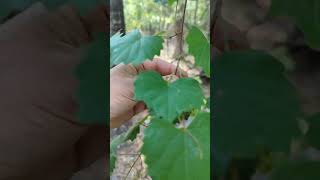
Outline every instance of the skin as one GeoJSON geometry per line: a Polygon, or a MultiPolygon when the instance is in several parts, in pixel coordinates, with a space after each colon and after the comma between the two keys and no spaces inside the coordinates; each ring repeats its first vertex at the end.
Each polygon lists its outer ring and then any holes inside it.
{"type": "MultiPolygon", "coordinates": [[[[122,124],[129,120],[135,115],[140,112],[146,109],[145,103],[134,101],[134,81],[136,76],[141,72],[151,70],[156,71],[163,76],[174,74],[177,66],[160,59],[156,58],[152,61],[147,61],[142,64],[138,66],[128,65],[121,64],[111,69],[110,74],[110,83],[111,87],[110,92],[110,127],[113,128],[119,127],[122,124]]],[[[179,70],[178,74],[182,76],[186,76],[186,73],[179,70]]]]}

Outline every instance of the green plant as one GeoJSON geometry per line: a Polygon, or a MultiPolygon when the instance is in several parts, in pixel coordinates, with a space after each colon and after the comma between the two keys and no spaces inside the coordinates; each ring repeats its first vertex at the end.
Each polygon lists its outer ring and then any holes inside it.
{"type": "MultiPolygon", "coordinates": [[[[184,179],[210,179],[210,117],[208,101],[205,97],[198,81],[193,78],[181,78],[173,82],[169,82],[163,79],[161,75],[153,71],[147,71],[138,75],[134,83],[134,88],[135,100],[145,102],[149,110],[149,117],[141,120],[138,124],[146,123],[146,119],[150,120],[144,132],[143,146],[140,153],[145,156],[145,162],[148,166],[148,174],[154,179],[165,179],[169,180],[184,179]]],[[[110,42],[110,63],[114,65],[121,63],[138,65],[149,59],[153,59],[154,55],[159,55],[165,37],[157,35],[149,36],[143,36],[137,28],[124,36],[117,34],[111,37],[110,42]]],[[[186,41],[189,47],[189,54],[195,57],[195,65],[200,68],[205,72],[206,76],[210,77],[210,46],[208,40],[198,27],[194,26],[187,33],[186,41]]],[[[128,140],[127,135],[120,135],[111,142],[112,148],[111,147],[110,167],[113,167],[116,160],[116,146],[128,140]]],[[[187,0],[184,1],[183,23],[184,21],[187,4],[187,0]]],[[[177,59],[177,67],[184,57],[181,54],[177,59]]],[[[184,34],[187,31],[182,26],[182,32],[175,32],[184,34]]],[[[162,2],[158,5],[166,5],[167,1],[155,1],[162,2]]],[[[170,0],[168,5],[172,5],[175,1],[170,0]]],[[[134,136],[135,137],[139,131],[135,131],[134,136]]]]}
{"type": "MultiPolygon", "coordinates": [[[[218,55],[214,60],[213,69],[214,74],[213,99],[214,103],[213,107],[212,136],[213,164],[212,171],[215,178],[236,179],[249,179],[257,171],[268,176],[272,180],[284,179],[297,180],[311,180],[320,178],[319,167],[320,161],[312,160],[304,157],[304,152],[311,147],[319,150],[320,120],[318,113],[310,117],[303,113],[298,97],[297,90],[286,77],[288,71],[278,58],[282,56],[272,56],[266,52],[250,50],[227,50],[218,55]],[[304,128],[299,122],[305,122],[309,128],[304,128]],[[248,176],[247,172],[252,173],[248,176]]],[[[319,2],[314,0],[302,1],[296,0],[292,1],[286,0],[272,0],[269,16],[275,17],[288,16],[304,34],[307,45],[311,48],[319,48],[319,9],[319,2]]]]}

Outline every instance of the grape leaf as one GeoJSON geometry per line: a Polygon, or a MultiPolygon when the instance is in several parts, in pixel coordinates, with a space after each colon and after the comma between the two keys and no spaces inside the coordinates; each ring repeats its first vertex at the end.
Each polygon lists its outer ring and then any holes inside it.
{"type": "Polygon", "coordinates": [[[301,112],[296,92],[293,86],[288,82],[283,73],[284,67],[276,60],[271,56],[258,51],[249,51],[245,52],[235,52],[225,53],[215,59],[214,68],[215,76],[214,80],[215,84],[213,88],[214,98],[213,112],[215,121],[212,125],[214,141],[218,152],[225,154],[226,156],[255,157],[258,146],[266,146],[272,151],[288,152],[291,140],[294,136],[300,135],[298,126],[297,119],[301,112]]]}
{"type": "Polygon", "coordinates": [[[308,125],[309,123],[309,128],[306,134],[306,138],[308,142],[312,146],[318,149],[320,149],[320,138],[319,140],[320,134],[320,114],[316,114],[311,117],[307,119],[308,125]]]}
{"type": "Polygon", "coordinates": [[[150,126],[145,131],[142,150],[142,154],[146,156],[145,162],[148,166],[148,172],[153,179],[179,180],[178,179],[188,180],[201,179],[201,180],[210,179],[210,114],[201,112],[202,113],[197,114],[189,127],[185,129],[177,129],[170,123],[157,119],[153,119],[150,126]]]}
{"type": "Polygon", "coordinates": [[[208,41],[204,35],[201,31],[201,30],[194,26],[193,26],[189,32],[187,37],[186,40],[189,46],[189,53],[193,55],[195,57],[195,61],[196,65],[202,68],[207,76],[210,77],[210,45],[208,41]]]}
{"type": "Polygon", "coordinates": [[[109,124],[108,113],[108,105],[107,98],[108,94],[106,93],[108,89],[107,75],[108,66],[106,57],[108,57],[108,47],[107,38],[105,34],[97,34],[95,40],[88,49],[88,53],[83,60],[78,66],[76,72],[77,77],[79,81],[79,86],[76,97],[79,104],[79,110],[78,115],[81,122],[89,124],[96,123],[105,124],[109,124]]]}
{"type": "Polygon", "coordinates": [[[179,115],[184,112],[190,111],[193,109],[200,109],[204,102],[204,96],[202,90],[197,81],[191,78],[181,78],[174,82],[169,85],[161,76],[161,75],[153,71],[148,71],[140,74],[135,81],[134,84],[135,99],[137,100],[144,101],[157,118],[162,118],[167,121],[172,122],[179,115]]]}
{"type": "Polygon", "coordinates": [[[272,2],[270,10],[270,14],[274,16],[289,16],[294,20],[296,24],[304,33],[306,39],[308,43],[311,47],[320,47],[320,36],[319,38],[320,26],[319,21],[320,17],[320,13],[318,13],[320,9],[320,1],[316,0],[308,0],[304,1],[298,0],[272,0],[272,2]]]}
{"type": "Polygon", "coordinates": [[[289,161],[291,162],[286,162],[279,166],[275,168],[274,168],[273,172],[271,172],[270,180],[315,180],[320,179],[320,175],[319,171],[320,167],[320,162],[316,161],[301,161],[295,162],[289,161]]]}
{"type": "Polygon", "coordinates": [[[155,55],[159,55],[162,48],[163,39],[159,36],[142,36],[139,30],[136,29],[124,36],[122,36],[118,33],[112,36],[110,40],[110,51],[111,55],[110,62],[111,65],[116,65],[122,63],[127,64],[131,63],[136,65],[141,63],[148,59],[152,60],[155,55]]]}

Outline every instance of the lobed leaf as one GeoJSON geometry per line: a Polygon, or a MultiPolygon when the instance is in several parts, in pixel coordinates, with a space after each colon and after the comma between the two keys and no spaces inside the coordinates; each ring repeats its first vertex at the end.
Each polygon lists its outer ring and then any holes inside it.
{"type": "Polygon", "coordinates": [[[152,60],[155,55],[160,55],[160,52],[163,47],[162,43],[165,41],[159,36],[142,36],[139,30],[136,29],[126,35],[122,36],[118,33],[112,36],[110,40],[110,55],[111,53],[110,64],[115,65],[122,63],[127,64],[131,63],[136,65],[142,63],[146,60],[152,60]]]}
{"type": "Polygon", "coordinates": [[[201,88],[198,82],[191,78],[181,78],[170,84],[169,84],[163,79],[161,75],[153,71],[148,71],[140,74],[137,78],[134,83],[134,87],[135,99],[139,101],[144,101],[150,110],[154,113],[155,117],[171,122],[177,118],[181,113],[190,111],[194,109],[200,109],[204,102],[204,96],[201,88]]]}
{"type": "Polygon", "coordinates": [[[186,42],[188,43],[189,49],[189,53],[193,55],[194,56],[196,65],[202,68],[207,76],[210,77],[210,44],[203,33],[202,34],[201,30],[194,26],[193,26],[189,32],[188,37],[187,35],[186,42]]]}
{"type": "Polygon", "coordinates": [[[177,129],[170,123],[157,119],[152,120],[151,124],[145,131],[143,143],[142,152],[146,157],[145,161],[148,166],[148,172],[153,179],[159,179],[174,180],[181,179],[185,180],[204,179],[210,179],[210,114],[201,112],[193,119],[191,125],[187,128],[177,129]]]}
{"type": "Polygon", "coordinates": [[[292,138],[301,134],[298,127],[297,119],[301,112],[295,88],[290,84],[283,74],[284,68],[280,63],[271,56],[258,51],[247,51],[245,52],[235,52],[225,53],[217,58],[214,65],[215,77],[214,76],[215,86],[213,87],[214,101],[213,112],[215,121],[212,126],[214,141],[217,151],[227,156],[248,157],[254,157],[258,147],[265,146],[272,151],[281,152],[288,152],[292,138]]]}

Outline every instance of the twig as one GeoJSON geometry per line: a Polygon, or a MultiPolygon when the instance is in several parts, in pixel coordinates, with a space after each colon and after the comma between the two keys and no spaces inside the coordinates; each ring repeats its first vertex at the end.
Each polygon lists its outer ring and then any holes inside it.
{"type": "Polygon", "coordinates": [[[125,153],[120,153],[116,155],[125,156],[137,156],[141,154],[137,153],[127,154],[125,153]]]}
{"type": "MultiPolygon", "coordinates": [[[[182,39],[181,37],[180,44],[180,51],[182,54],[183,48],[183,43],[182,45],[183,41],[184,27],[185,17],[187,4],[188,0],[185,0],[185,2],[183,12],[182,22],[181,27],[182,25],[181,29],[182,39]]],[[[177,75],[177,72],[179,68],[181,58],[181,56],[178,60],[177,66],[175,71],[175,75],[177,75]]]]}
{"type": "Polygon", "coordinates": [[[181,34],[181,32],[177,32],[179,33],[175,33],[174,35],[167,37],[167,39],[170,39],[176,36],[181,34]]]}
{"type": "Polygon", "coordinates": [[[128,172],[125,178],[125,180],[127,179],[131,171],[137,162],[139,158],[140,160],[141,156],[142,153],[140,153],[134,162],[131,166],[129,171],[128,172]]]}

